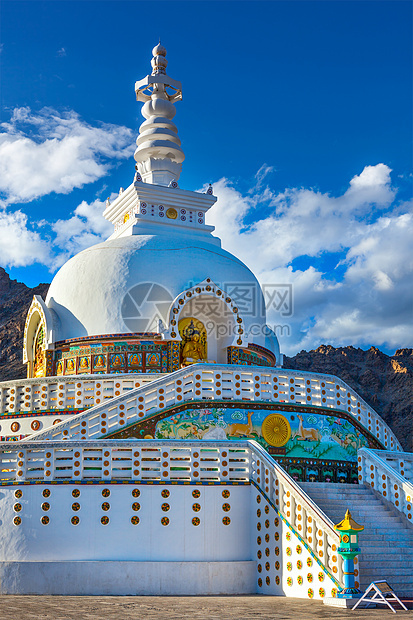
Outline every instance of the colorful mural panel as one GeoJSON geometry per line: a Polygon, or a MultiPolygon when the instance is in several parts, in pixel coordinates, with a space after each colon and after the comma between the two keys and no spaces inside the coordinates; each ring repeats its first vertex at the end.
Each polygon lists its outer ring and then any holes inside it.
{"type": "Polygon", "coordinates": [[[247,438],[255,440],[271,452],[275,445],[279,449],[279,453],[289,457],[300,458],[326,459],[337,461],[357,461],[357,449],[368,445],[367,438],[348,420],[335,416],[308,413],[282,412],[276,414],[267,410],[229,409],[221,408],[189,409],[163,419],[156,424],[155,439],[199,439],[210,440],[247,438]]]}

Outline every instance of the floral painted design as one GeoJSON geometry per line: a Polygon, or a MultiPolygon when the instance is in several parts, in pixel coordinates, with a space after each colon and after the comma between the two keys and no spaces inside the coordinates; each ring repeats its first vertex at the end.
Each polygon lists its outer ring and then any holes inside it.
{"type": "Polygon", "coordinates": [[[297,581],[298,585],[302,585],[303,583],[303,578],[300,574],[297,579],[297,581]]]}
{"type": "Polygon", "coordinates": [[[302,569],[303,565],[301,560],[298,560],[297,563],[297,569],[300,570],[302,569]]]}
{"type": "Polygon", "coordinates": [[[50,520],[49,517],[45,515],[41,519],[41,523],[44,525],[50,524],[49,523],[50,520]]]}
{"type": "Polygon", "coordinates": [[[109,522],[109,517],[107,516],[103,516],[101,519],[101,524],[103,525],[107,525],[109,522]]]}
{"type": "Polygon", "coordinates": [[[21,517],[17,516],[15,517],[14,517],[13,521],[14,525],[18,526],[19,525],[20,525],[22,521],[21,522],[21,517]]]}
{"type": "MultiPolygon", "coordinates": [[[[20,499],[22,496],[23,495],[22,490],[18,489],[17,489],[14,494],[14,495],[16,499],[20,499]]],[[[45,491],[43,491],[43,496],[46,497],[46,495],[44,495],[45,491]]],[[[50,492],[49,493],[50,495],[50,492]]]]}
{"type": "Polygon", "coordinates": [[[302,553],[302,549],[301,545],[297,545],[296,550],[297,554],[301,554],[302,553]]]}
{"type": "Polygon", "coordinates": [[[308,557],[307,560],[307,565],[308,567],[312,567],[313,561],[311,557],[308,557]]]}
{"type": "Polygon", "coordinates": [[[279,585],[280,583],[280,578],[278,575],[275,577],[275,581],[276,585],[279,585]]]}
{"type": "Polygon", "coordinates": [[[231,521],[230,517],[226,516],[227,517],[223,517],[222,522],[225,525],[229,525],[231,521]]]}
{"type": "Polygon", "coordinates": [[[170,522],[168,517],[162,517],[161,522],[162,525],[165,526],[169,525],[169,521],[170,522]]]}
{"type": "Polygon", "coordinates": [[[288,532],[286,534],[286,540],[289,541],[291,540],[291,534],[292,533],[288,532]]]}
{"type": "Polygon", "coordinates": [[[71,519],[72,526],[73,525],[78,525],[80,521],[79,517],[77,516],[73,516],[71,519]]]}
{"type": "Polygon", "coordinates": [[[313,589],[309,588],[308,591],[308,596],[311,600],[314,597],[314,593],[313,589]]]}
{"type": "Polygon", "coordinates": [[[132,525],[136,525],[139,524],[140,520],[138,516],[135,515],[131,517],[131,521],[132,525]]]}
{"type": "Polygon", "coordinates": [[[222,496],[225,500],[226,499],[230,497],[230,491],[226,489],[222,491],[222,496]]]}
{"type": "Polygon", "coordinates": [[[286,566],[288,571],[292,571],[292,562],[287,562],[287,565],[286,566]]]}
{"type": "Polygon", "coordinates": [[[199,512],[201,509],[201,505],[198,503],[194,503],[192,506],[192,510],[195,512],[199,512]]]}
{"type": "MultiPolygon", "coordinates": [[[[80,495],[80,490],[76,488],[72,490],[72,495],[74,498],[78,498],[80,495]]],[[[47,497],[46,495],[43,496],[47,497]]],[[[43,494],[45,493],[44,491],[43,494]]],[[[50,496],[50,491],[49,494],[50,496]]]]}
{"type": "Polygon", "coordinates": [[[319,582],[323,582],[325,577],[325,576],[324,572],[320,571],[318,574],[318,578],[319,582]]]}
{"type": "Polygon", "coordinates": [[[192,495],[195,499],[199,498],[201,494],[201,493],[199,489],[195,489],[194,491],[193,489],[192,495]]]}
{"type": "Polygon", "coordinates": [[[132,505],[132,510],[135,511],[139,511],[141,507],[140,504],[141,503],[135,502],[132,505]]]}
{"type": "Polygon", "coordinates": [[[324,588],[319,588],[319,595],[321,598],[325,597],[325,592],[324,588]]]}
{"type": "Polygon", "coordinates": [[[106,498],[110,496],[110,490],[107,488],[106,488],[102,490],[102,496],[106,498]]]}
{"type": "Polygon", "coordinates": [[[313,580],[313,576],[312,573],[308,573],[307,576],[307,580],[310,584],[313,580]]]}
{"type": "Polygon", "coordinates": [[[229,503],[224,503],[222,506],[222,510],[226,512],[230,511],[231,507],[229,503]]]}
{"type": "Polygon", "coordinates": [[[290,577],[288,577],[287,580],[287,585],[291,587],[293,584],[293,579],[290,577]]]}
{"type": "Polygon", "coordinates": [[[287,556],[291,556],[292,555],[292,551],[291,547],[287,547],[286,550],[286,552],[287,556]]]}
{"type": "Polygon", "coordinates": [[[131,491],[133,497],[136,498],[140,496],[140,490],[136,488],[132,490],[132,493],[131,491]]]}
{"type": "Polygon", "coordinates": [[[192,524],[195,526],[198,526],[200,523],[200,519],[198,517],[194,517],[192,520],[192,524]]]}
{"type": "Polygon", "coordinates": [[[165,499],[169,497],[170,495],[170,491],[166,489],[165,489],[161,491],[161,494],[162,498],[166,498],[165,499]]]}

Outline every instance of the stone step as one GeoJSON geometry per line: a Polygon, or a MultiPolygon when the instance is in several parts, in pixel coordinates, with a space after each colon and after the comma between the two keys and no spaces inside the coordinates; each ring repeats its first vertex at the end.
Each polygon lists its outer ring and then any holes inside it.
{"type": "MultiPolygon", "coordinates": [[[[366,572],[361,578],[362,579],[361,583],[369,585],[373,581],[386,579],[392,587],[395,587],[394,584],[403,585],[404,588],[408,587],[411,592],[413,588],[411,573],[404,575],[390,576],[392,575],[387,576],[385,570],[381,571],[381,572],[371,576],[371,580],[366,572]]],[[[397,592],[395,588],[396,594],[397,592]]]]}
{"type": "MultiPolygon", "coordinates": [[[[399,567],[413,568],[413,561],[409,560],[403,559],[403,554],[397,554],[395,558],[392,554],[392,556],[384,562],[386,566],[399,567]]],[[[370,563],[377,560],[377,555],[368,553],[361,556],[359,556],[359,561],[360,570],[368,572],[372,564],[370,563]],[[364,559],[360,559],[361,557],[364,559]]]]}
{"type": "Polygon", "coordinates": [[[327,489],[325,490],[320,490],[314,491],[309,488],[307,489],[303,489],[309,496],[314,497],[329,497],[334,498],[349,497],[360,498],[358,499],[375,496],[368,491],[352,491],[332,492],[327,489]]]}
{"type": "Polygon", "coordinates": [[[398,580],[402,577],[410,576],[411,579],[412,571],[410,567],[402,567],[392,566],[385,564],[385,565],[372,568],[371,565],[368,570],[363,571],[365,576],[370,575],[373,581],[374,578],[379,578],[384,575],[385,577],[396,576],[398,580]]]}
{"type": "MultiPolygon", "coordinates": [[[[378,546],[366,546],[359,556],[359,561],[365,561],[365,557],[374,556],[370,561],[375,564],[382,565],[385,561],[382,560],[382,557],[388,557],[395,545],[389,544],[385,544],[378,546]]],[[[413,547],[409,545],[409,546],[400,546],[402,557],[396,556],[401,560],[412,553],[413,547]]]]}
{"type": "Polygon", "coordinates": [[[397,542],[401,542],[409,544],[413,546],[413,540],[411,537],[394,534],[393,535],[385,536],[381,534],[371,534],[365,531],[363,531],[359,540],[361,546],[367,544],[371,544],[385,542],[397,546],[397,542]]]}

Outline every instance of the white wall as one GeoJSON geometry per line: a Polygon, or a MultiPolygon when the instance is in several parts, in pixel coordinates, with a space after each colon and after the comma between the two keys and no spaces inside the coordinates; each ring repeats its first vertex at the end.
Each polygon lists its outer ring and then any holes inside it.
{"type": "Polygon", "coordinates": [[[0,523],[2,535],[0,539],[0,561],[124,560],[155,561],[227,561],[250,560],[249,486],[153,485],[22,485],[18,487],[0,487],[0,523]],[[135,488],[140,489],[140,498],[134,498],[130,492],[135,488]],[[17,488],[23,491],[22,499],[17,499],[13,496],[17,488]],[[192,498],[193,489],[200,489],[200,499],[192,498]],[[135,501],[141,505],[139,512],[134,512],[131,507],[135,501]],[[101,506],[104,501],[110,503],[110,510],[104,512],[101,506]],[[132,525],[131,516],[138,516],[141,522],[137,525],[132,525]],[[12,509],[15,503],[20,503],[23,509],[17,513],[12,509]],[[169,503],[171,509],[164,513],[161,508],[162,503],[169,503]],[[72,489],[80,489],[80,498],[72,497],[72,489]],[[221,492],[225,489],[230,490],[230,498],[224,499],[221,492]],[[231,521],[230,525],[223,525],[222,518],[229,515],[231,521]],[[171,521],[166,527],[161,524],[162,517],[168,517],[171,521]],[[50,488],[51,494],[49,498],[43,498],[42,491],[50,488]],[[21,516],[21,525],[13,525],[14,516],[21,516]],[[42,525],[41,516],[49,516],[49,525],[42,525]],[[79,525],[71,525],[72,516],[79,516],[79,525]],[[102,497],[102,489],[109,489],[111,494],[108,498],[102,497]],[[231,507],[230,512],[224,512],[221,506],[228,502],[231,507]],[[160,495],[163,490],[170,490],[170,497],[166,499],[160,495]],[[201,507],[200,512],[194,512],[191,506],[197,502],[201,507]],[[42,510],[42,502],[49,502],[50,508],[47,512],[42,510]],[[82,507],[76,513],[71,507],[75,501],[82,507]],[[102,516],[109,517],[109,525],[101,525],[102,516]],[[191,521],[195,517],[200,518],[200,525],[194,526],[191,521]]]}

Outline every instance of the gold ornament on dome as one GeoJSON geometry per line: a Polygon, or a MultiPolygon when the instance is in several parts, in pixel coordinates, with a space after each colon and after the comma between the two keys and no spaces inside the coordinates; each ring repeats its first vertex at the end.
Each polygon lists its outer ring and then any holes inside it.
{"type": "Polygon", "coordinates": [[[291,434],[291,427],[287,419],[283,416],[279,414],[269,414],[263,421],[261,428],[262,436],[269,445],[276,447],[284,446],[290,438],[291,434]]]}
{"type": "Polygon", "coordinates": [[[178,214],[176,210],[177,209],[172,208],[168,208],[166,212],[166,214],[167,218],[172,219],[177,219],[178,214]]]}

